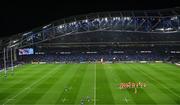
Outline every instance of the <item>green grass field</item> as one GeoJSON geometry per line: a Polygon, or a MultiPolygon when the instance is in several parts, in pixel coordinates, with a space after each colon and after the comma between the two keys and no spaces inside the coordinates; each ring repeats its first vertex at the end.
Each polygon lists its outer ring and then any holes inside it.
{"type": "Polygon", "coordinates": [[[134,105],[138,104],[145,105],[180,105],[180,68],[172,64],[159,63],[145,64],[141,64],[135,63],[133,64],[40,64],[31,64],[25,65],[15,68],[15,73],[12,77],[10,70],[8,73],[8,77],[5,81],[3,72],[1,72],[0,77],[0,105],[64,105],[72,105],[70,104],[79,105],[83,100],[84,104],[82,105],[128,105],[126,104],[134,105]],[[140,82],[138,81],[147,83],[147,86],[144,88],[137,88],[137,94],[134,93],[134,89],[125,89],[123,90],[119,88],[119,84],[125,82],[140,82]]]}

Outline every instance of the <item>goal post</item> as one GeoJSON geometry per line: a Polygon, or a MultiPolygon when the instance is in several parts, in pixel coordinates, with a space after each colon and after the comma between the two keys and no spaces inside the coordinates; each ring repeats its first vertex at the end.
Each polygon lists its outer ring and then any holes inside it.
{"type": "Polygon", "coordinates": [[[4,60],[3,58],[4,64],[4,68],[5,78],[6,80],[7,75],[7,71],[6,58],[6,48],[4,48],[3,56],[4,60]]]}

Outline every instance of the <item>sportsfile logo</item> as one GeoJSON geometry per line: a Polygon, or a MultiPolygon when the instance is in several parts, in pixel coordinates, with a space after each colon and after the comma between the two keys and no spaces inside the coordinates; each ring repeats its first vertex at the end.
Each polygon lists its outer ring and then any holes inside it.
{"type": "Polygon", "coordinates": [[[128,82],[126,83],[120,83],[119,86],[120,89],[134,89],[135,90],[134,92],[136,95],[137,91],[137,88],[145,88],[147,86],[145,82],[128,82]]]}

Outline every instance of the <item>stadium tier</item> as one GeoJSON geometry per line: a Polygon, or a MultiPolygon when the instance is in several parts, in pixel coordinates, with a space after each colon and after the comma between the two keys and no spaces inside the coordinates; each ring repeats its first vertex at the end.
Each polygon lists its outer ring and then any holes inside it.
{"type": "Polygon", "coordinates": [[[157,10],[135,11],[119,11],[111,12],[93,13],[66,18],[52,22],[45,26],[40,27],[24,33],[20,33],[11,37],[1,39],[0,43],[1,57],[1,64],[0,68],[3,68],[5,64],[5,66],[12,66],[11,60],[15,61],[14,64],[22,63],[39,62],[80,62],[88,62],[101,61],[102,59],[107,62],[134,61],[152,61],[177,62],[179,61],[180,47],[179,48],[180,42],[180,15],[180,8],[172,8],[170,9],[157,10]]]}

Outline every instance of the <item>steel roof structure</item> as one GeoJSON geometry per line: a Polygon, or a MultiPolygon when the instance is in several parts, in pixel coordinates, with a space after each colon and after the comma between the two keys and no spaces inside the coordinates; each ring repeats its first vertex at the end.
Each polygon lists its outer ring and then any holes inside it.
{"type": "Polygon", "coordinates": [[[97,31],[110,31],[129,32],[133,32],[154,33],[173,33],[180,32],[180,8],[177,7],[175,8],[166,9],[158,10],[135,11],[116,11],[110,12],[92,13],[83,15],[68,17],[70,18],[61,19],[50,23],[50,24],[32,30],[28,32],[23,33],[19,33],[9,38],[7,38],[0,40],[1,50],[2,52],[2,47],[13,47],[20,48],[25,47],[50,40],[70,35],[75,35],[79,33],[85,33],[97,31]]]}

